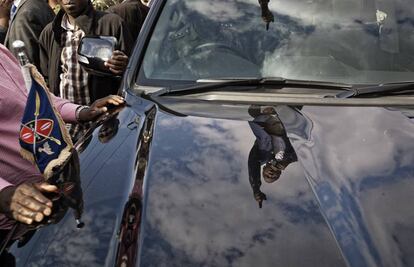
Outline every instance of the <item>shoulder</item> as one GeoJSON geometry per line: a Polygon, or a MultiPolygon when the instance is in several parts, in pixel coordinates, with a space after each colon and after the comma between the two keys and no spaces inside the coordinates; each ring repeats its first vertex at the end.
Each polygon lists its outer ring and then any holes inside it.
{"type": "Polygon", "coordinates": [[[29,17],[42,17],[46,15],[44,14],[51,15],[49,14],[54,14],[53,11],[48,4],[47,1],[37,0],[26,0],[18,10],[17,14],[19,15],[16,18],[23,15],[29,17]]]}
{"type": "Polygon", "coordinates": [[[48,40],[52,40],[53,34],[52,26],[53,26],[51,21],[50,23],[46,25],[44,29],[42,31],[39,38],[39,42],[42,44],[48,43],[48,40]]]}
{"type": "Polygon", "coordinates": [[[108,9],[108,12],[110,12],[114,13],[118,15],[122,18],[125,19],[129,17],[129,18],[133,20],[138,18],[139,19],[143,12],[142,11],[139,6],[138,2],[125,1],[123,2],[115,5],[108,9]]]}
{"type": "Polygon", "coordinates": [[[106,11],[111,12],[126,12],[131,10],[132,9],[134,10],[139,9],[139,4],[138,6],[137,2],[125,1],[120,3],[112,6],[106,11]]]}
{"type": "Polygon", "coordinates": [[[96,11],[96,16],[101,23],[115,23],[113,24],[120,23],[118,24],[122,23],[122,18],[116,14],[107,12],[100,11],[96,11]]]}
{"type": "Polygon", "coordinates": [[[38,24],[43,24],[43,25],[52,20],[53,20],[54,16],[54,12],[46,2],[34,0],[30,0],[26,2],[25,2],[23,6],[19,9],[15,19],[17,23],[18,22],[28,22],[38,24]]]}

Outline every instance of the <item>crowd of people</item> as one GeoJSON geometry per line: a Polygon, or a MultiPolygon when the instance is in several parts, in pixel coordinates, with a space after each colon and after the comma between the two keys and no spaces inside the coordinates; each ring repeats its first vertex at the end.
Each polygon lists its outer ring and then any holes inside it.
{"type": "MultiPolygon", "coordinates": [[[[46,183],[38,169],[20,156],[19,133],[22,117],[28,95],[21,69],[12,48],[13,41],[20,40],[24,42],[28,59],[44,77],[56,108],[65,122],[70,123],[69,132],[73,140],[77,139],[85,122],[91,121],[107,110],[107,105],[122,105],[124,101],[121,97],[116,95],[121,81],[120,78],[126,69],[132,48],[149,10],[150,2],[142,0],[127,0],[109,7],[106,11],[98,10],[90,0],[0,0],[0,101],[0,111],[2,115],[0,119],[0,152],[2,156],[0,160],[0,230],[10,228],[14,221],[30,224],[42,221],[45,217],[50,215],[52,202],[41,193],[57,191],[56,186],[46,183]],[[99,76],[84,69],[78,61],[77,51],[83,37],[97,35],[116,37],[117,42],[111,57],[105,62],[105,66],[111,75],[99,76]]],[[[281,170],[297,159],[293,156],[287,160],[283,153],[290,153],[283,128],[271,110],[259,115],[252,109],[254,120],[250,125],[257,139],[249,156],[249,179],[254,195],[260,206],[267,197],[260,190],[260,166],[267,162],[263,169],[263,176],[266,182],[273,182],[279,178],[281,170]],[[273,165],[269,163],[272,158],[279,159],[273,165]]],[[[259,0],[263,12],[262,16],[268,24],[274,17],[266,13],[268,0],[259,0]]],[[[109,123],[117,125],[116,116],[109,123]]],[[[105,137],[100,133],[100,140],[105,143],[105,137]]]]}
{"type": "Polygon", "coordinates": [[[52,101],[65,122],[74,124],[70,132],[75,138],[77,124],[93,120],[107,110],[108,105],[122,106],[124,99],[116,95],[120,82],[120,77],[125,71],[133,44],[137,37],[144,20],[149,10],[149,1],[127,0],[111,7],[106,11],[97,10],[90,0],[0,0],[0,111],[2,115],[0,119],[0,176],[0,229],[10,229],[14,221],[29,224],[42,221],[44,217],[50,215],[52,202],[41,193],[57,191],[56,186],[46,183],[38,169],[31,163],[20,156],[19,134],[21,121],[28,95],[20,66],[13,52],[12,43],[17,40],[24,41],[28,59],[42,74],[53,97],[52,101]],[[99,77],[84,70],[78,62],[77,51],[83,36],[97,35],[114,36],[117,40],[117,45],[111,57],[104,63],[111,75],[99,77]]]}

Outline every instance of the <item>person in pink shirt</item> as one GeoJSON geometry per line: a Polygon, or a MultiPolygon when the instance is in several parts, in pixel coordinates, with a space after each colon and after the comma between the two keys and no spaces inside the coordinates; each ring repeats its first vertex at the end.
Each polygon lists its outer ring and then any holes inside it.
{"type": "MultiPolygon", "coordinates": [[[[11,228],[15,220],[28,224],[35,222],[40,222],[46,216],[51,214],[52,202],[41,193],[57,191],[56,187],[45,182],[41,174],[33,164],[21,157],[20,153],[19,134],[21,121],[25,107],[28,93],[26,89],[20,66],[15,58],[4,46],[0,44],[0,157],[0,229],[7,229],[11,228]]],[[[89,121],[106,112],[108,103],[116,106],[121,105],[124,101],[122,97],[113,95],[97,100],[89,107],[76,105],[66,100],[53,96],[52,99],[57,110],[61,115],[64,121],[69,123],[89,121]]]]}

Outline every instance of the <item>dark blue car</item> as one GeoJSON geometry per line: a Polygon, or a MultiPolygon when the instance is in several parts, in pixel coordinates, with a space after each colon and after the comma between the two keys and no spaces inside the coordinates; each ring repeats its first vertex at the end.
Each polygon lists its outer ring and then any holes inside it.
{"type": "Polygon", "coordinates": [[[408,0],[155,0],[141,32],[119,92],[127,99],[124,108],[113,110],[93,126],[77,144],[79,159],[73,157],[59,183],[67,191],[55,202],[58,208],[49,222],[39,226],[23,229],[11,240],[5,253],[18,266],[196,266],[351,266],[414,266],[414,91],[414,5],[408,0]]]}

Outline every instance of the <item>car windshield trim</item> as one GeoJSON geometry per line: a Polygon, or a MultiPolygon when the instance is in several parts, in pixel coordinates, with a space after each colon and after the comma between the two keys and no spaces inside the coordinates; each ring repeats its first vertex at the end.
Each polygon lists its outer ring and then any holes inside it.
{"type": "Polygon", "coordinates": [[[335,97],[338,98],[348,98],[362,96],[379,96],[393,94],[398,94],[400,95],[406,93],[414,93],[414,81],[403,81],[401,82],[385,83],[376,85],[362,86],[353,86],[351,90],[346,91],[338,93],[335,97]]]}
{"type": "Polygon", "coordinates": [[[155,96],[195,93],[210,91],[224,87],[230,87],[245,86],[249,87],[256,86],[283,86],[287,87],[292,86],[300,86],[304,88],[314,89],[341,90],[347,91],[352,89],[353,86],[349,84],[320,81],[300,80],[287,79],[282,77],[269,77],[265,78],[241,78],[233,79],[235,78],[223,79],[203,79],[197,80],[197,83],[189,86],[166,87],[152,93],[148,93],[148,95],[155,96]]]}

